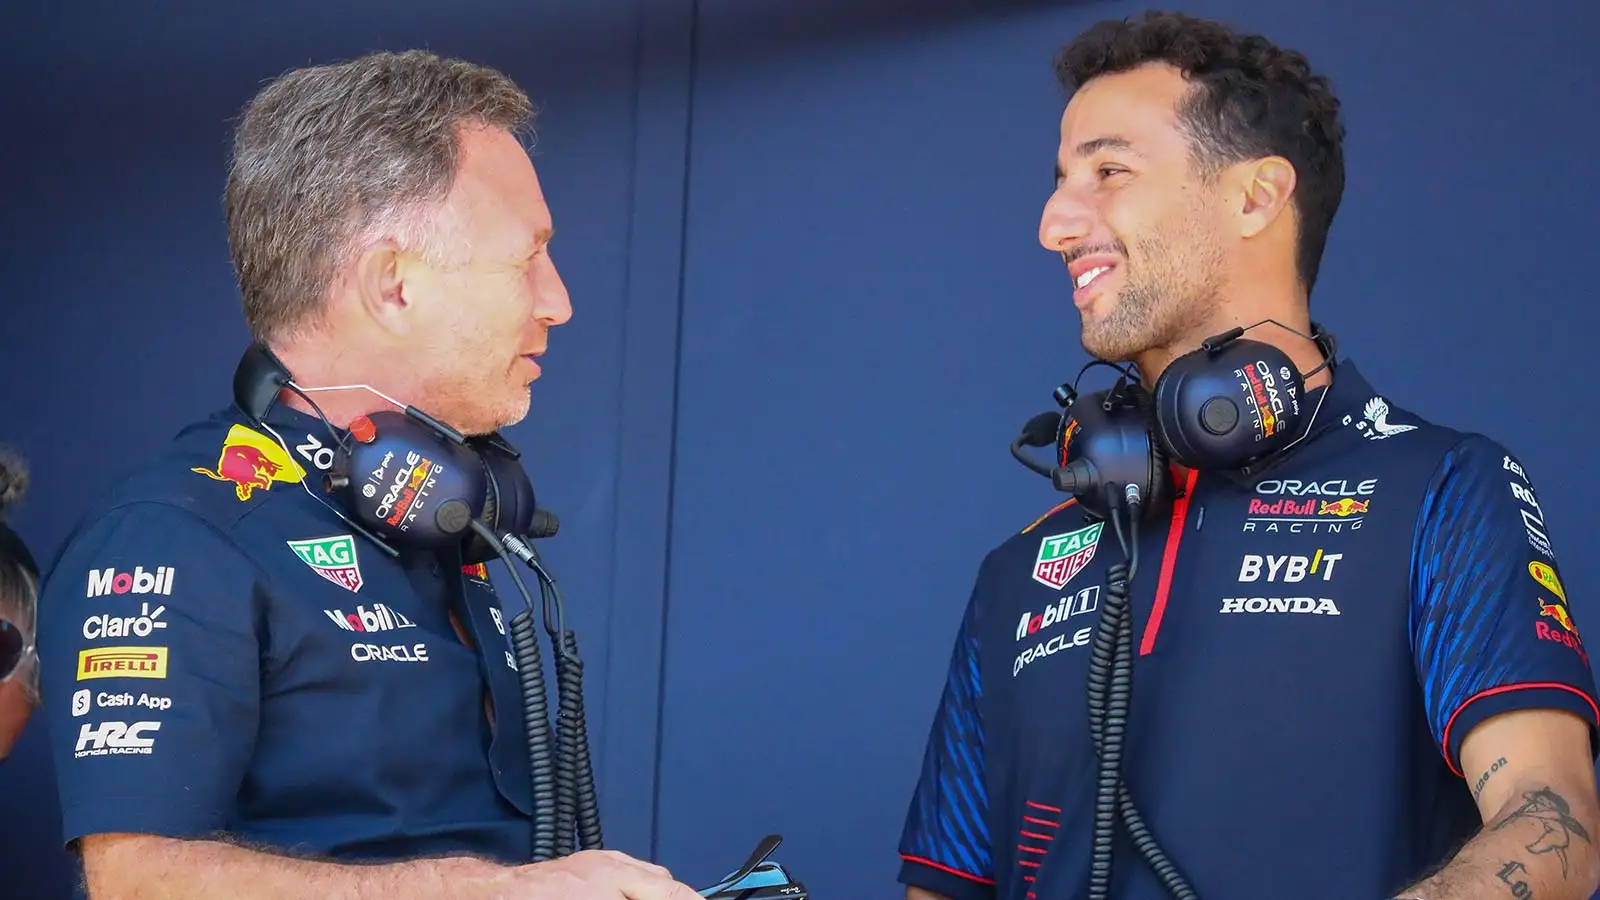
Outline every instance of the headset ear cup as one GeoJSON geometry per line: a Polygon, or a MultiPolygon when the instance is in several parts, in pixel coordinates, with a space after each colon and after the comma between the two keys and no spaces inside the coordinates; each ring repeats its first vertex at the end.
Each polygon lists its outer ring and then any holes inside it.
{"type": "Polygon", "coordinates": [[[500,486],[493,470],[484,456],[481,452],[479,457],[484,471],[487,489],[482,520],[491,530],[497,530],[499,525],[499,518],[501,509],[500,486]]]}

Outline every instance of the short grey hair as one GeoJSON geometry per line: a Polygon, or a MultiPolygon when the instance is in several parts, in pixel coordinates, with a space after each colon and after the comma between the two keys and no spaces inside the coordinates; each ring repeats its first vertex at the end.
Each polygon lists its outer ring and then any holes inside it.
{"type": "Polygon", "coordinates": [[[289,337],[319,321],[337,269],[363,238],[383,233],[398,238],[406,248],[436,259],[445,254],[431,212],[449,195],[458,168],[461,126],[499,127],[528,139],[535,113],[528,97],[507,75],[485,66],[415,50],[369,54],[348,62],[291,70],[271,82],[249,102],[236,128],[225,201],[229,245],[248,327],[256,339],[269,342],[289,337]]]}

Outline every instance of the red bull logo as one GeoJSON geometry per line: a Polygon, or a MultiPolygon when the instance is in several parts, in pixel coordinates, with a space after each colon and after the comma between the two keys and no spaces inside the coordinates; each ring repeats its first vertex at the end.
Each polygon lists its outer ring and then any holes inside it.
{"type": "Polygon", "coordinates": [[[1357,514],[1366,514],[1369,510],[1371,500],[1358,500],[1348,497],[1344,497],[1334,501],[1321,501],[1317,514],[1346,517],[1357,514]]]}
{"type": "Polygon", "coordinates": [[[269,491],[274,483],[296,484],[302,481],[307,474],[277,442],[247,427],[235,423],[224,440],[215,470],[195,466],[191,471],[218,481],[228,481],[234,484],[237,498],[241,501],[249,501],[257,489],[269,491]]]}
{"type": "Polygon", "coordinates": [[[1282,498],[1272,501],[1264,501],[1258,498],[1252,498],[1248,510],[1248,514],[1254,516],[1312,516],[1316,511],[1317,501],[1313,499],[1298,501],[1286,498],[1282,498]]]}
{"type": "Polygon", "coordinates": [[[1540,616],[1552,618],[1566,631],[1573,634],[1578,633],[1566,607],[1559,603],[1548,603],[1543,599],[1539,598],[1540,616]]]}

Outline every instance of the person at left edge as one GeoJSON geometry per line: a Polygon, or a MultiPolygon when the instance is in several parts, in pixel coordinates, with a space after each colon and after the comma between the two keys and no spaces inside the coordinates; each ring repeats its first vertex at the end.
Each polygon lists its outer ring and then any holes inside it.
{"type": "Polygon", "coordinates": [[[0,761],[7,759],[17,740],[25,730],[39,701],[37,656],[34,647],[39,571],[35,560],[26,545],[3,518],[4,512],[26,493],[28,479],[26,466],[20,458],[0,454],[0,761]]]}
{"type": "MultiPolygon", "coordinates": [[[[251,898],[313,897],[665,900],[695,896],[660,867],[607,850],[533,863],[530,774],[520,697],[503,611],[481,566],[465,567],[459,549],[388,556],[322,502],[319,473],[334,460],[328,428],[286,392],[259,423],[234,404],[181,431],[166,450],[114,487],[70,540],[47,578],[40,645],[47,717],[67,845],[80,853],[90,897],[251,898]]],[[[551,329],[570,320],[570,298],[551,258],[552,217],[520,135],[533,118],[526,93],[495,70],[414,50],[291,71],[262,88],[239,122],[226,192],[228,233],[249,329],[307,388],[367,384],[472,436],[524,419],[551,329]]],[[[312,394],[334,428],[389,406],[369,391],[312,394]]],[[[427,476],[419,461],[398,457],[381,465],[384,484],[427,476]]]]}

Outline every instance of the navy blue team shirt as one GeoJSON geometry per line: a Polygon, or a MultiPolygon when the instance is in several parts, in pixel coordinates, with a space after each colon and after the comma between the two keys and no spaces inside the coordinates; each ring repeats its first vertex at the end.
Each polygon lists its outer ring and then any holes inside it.
{"type": "Polygon", "coordinates": [[[528,861],[531,849],[529,765],[516,674],[503,611],[483,566],[464,566],[458,550],[393,560],[311,496],[332,460],[328,432],[320,421],[279,404],[261,428],[232,406],[182,430],[166,450],[122,481],[70,538],[44,586],[39,639],[47,717],[67,843],[106,831],[198,839],[223,832],[247,842],[335,859],[376,861],[469,852],[509,863],[528,861]]]}
{"type": "MultiPolygon", "coordinates": [[[[1515,709],[1558,708],[1596,724],[1595,686],[1530,473],[1497,441],[1433,424],[1394,405],[1343,360],[1305,439],[1280,463],[1254,475],[1179,472],[1180,496],[1167,514],[1143,523],[1133,584],[1135,659],[1124,774],[1132,797],[1165,852],[1201,898],[1382,898],[1443,863],[1482,823],[1458,760],[1463,736],[1489,716],[1515,709]]],[[[961,621],[899,847],[901,882],[960,900],[1081,896],[1091,859],[1097,764],[1089,736],[1085,676],[1107,567],[1123,558],[1114,531],[1069,501],[987,553],[961,621]]],[[[1155,900],[1168,896],[1119,828],[1111,894],[1119,900],[1155,900]]]]}

